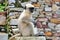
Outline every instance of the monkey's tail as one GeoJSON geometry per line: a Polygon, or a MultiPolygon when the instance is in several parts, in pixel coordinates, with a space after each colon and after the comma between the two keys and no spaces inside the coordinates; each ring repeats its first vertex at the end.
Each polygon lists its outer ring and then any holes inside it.
{"type": "Polygon", "coordinates": [[[9,40],[17,40],[14,38],[22,35],[19,34],[17,34],[9,38],[9,40]]]}

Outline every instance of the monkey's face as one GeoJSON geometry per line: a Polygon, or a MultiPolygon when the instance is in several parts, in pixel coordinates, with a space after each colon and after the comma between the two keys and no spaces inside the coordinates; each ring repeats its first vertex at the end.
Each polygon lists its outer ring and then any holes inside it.
{"type": "Polygon", "coordinates": [[[34,9],[34,7],[30,7],[28,8],[31,13],[33,13],[34,9]]]}
{"type": "Polygon", "coordinates": [[[31,4],[26,4],[26,10],[27,10],[32,13],[33,13],[34,9],[34,6],[31,4]]]}

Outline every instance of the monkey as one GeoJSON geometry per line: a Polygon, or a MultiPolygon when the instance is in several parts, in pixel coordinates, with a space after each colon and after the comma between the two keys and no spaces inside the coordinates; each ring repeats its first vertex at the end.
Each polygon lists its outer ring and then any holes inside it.
{"type": "Polygon", "coordinates": [[[20,30],[21,35],[22,33],[22,36],[27,36],[34,35],[33,31],[34,25],[32,20],[33,18],[32,19],[32,14],[34,10],[34,6],[33,5],[28,3],[27,5],[26,3],[25,10],[23,10],[23,11],[19,17],[18,20],[18,27],[20,30]]]}
{"type": "Polygon", "coordinates": [[[32,20],[33,18],[32,19],[32,14],[34,10],[34,6],[33,5],[28,3],[27,5],[26,3],[26,6],[22,13],[21,14],[18,19],[18,26],[20,33],[17,34],[11,37],[9,40],[13,40],[15,37],[19,36],[32,36],[30,35],[34,36],[34,23],[33,25],[34,20],[32,20]],[[22,34],[23,35],[21,35],[21,34],[22,34]]]}

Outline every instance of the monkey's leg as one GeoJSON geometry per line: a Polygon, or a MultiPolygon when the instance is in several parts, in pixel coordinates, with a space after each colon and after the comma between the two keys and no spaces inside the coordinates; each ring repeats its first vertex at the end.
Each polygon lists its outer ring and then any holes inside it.
{"type": "Polygon", "coordinates": [[[18,26],[23,37],[24,36],[30,36],[30,30],[29,25],[28,25],[25,23],[21,23],[20,25],[20,22],[18,26]]]}
{"type": "Polygon", "coordinates": [[[29,24],[30,28],[30,33],[33,37],[34,35],[34,25],[31,21],[29,24]]]}

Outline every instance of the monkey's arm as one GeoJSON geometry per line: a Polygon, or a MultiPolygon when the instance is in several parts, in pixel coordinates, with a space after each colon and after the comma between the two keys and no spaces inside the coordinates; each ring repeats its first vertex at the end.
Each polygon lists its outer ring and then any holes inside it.
{"type": "Polygon", "coordinates": [[[31,22],[30,19],[28,19],[24,17],[23,19],[22,17],[22,22],[27,23],[31,22]]]}

